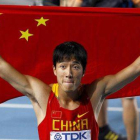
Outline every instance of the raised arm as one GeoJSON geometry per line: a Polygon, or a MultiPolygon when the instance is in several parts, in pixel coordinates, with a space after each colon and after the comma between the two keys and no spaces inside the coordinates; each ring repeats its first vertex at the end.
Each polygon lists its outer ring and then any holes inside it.
{"type": "MultiPolygon", "coordinates": [[[[41,95],[43,90],[48,88],[50,86],[48,86],[38,79],[30,76],[24,75],[19,72],[8,63],[0,56],[0,77],[5,80],[10,84],[17,90],[30,98],[31,100],[36,101],[38,100],[38,97],[40,100],[40,97],[37,96],[41,96],[41,95]]],[[[45,92],[48,91],[47,89],[45,92]]]]}
{"type": "Polygon", "coordinates": [[[120,71],[114,75],[109,75],[101,78],[94,81],[90,84],[88,84],[86,89],[92,103],[93,109],[96,117],[97,119],[100,109],[100,108],[105,98],[112,93],[113,93],[122,88],[129,83],[136,79],[140,74],[140,57],[138,57],[132,64],[120,71]]]}
{"type": "Polygon", "coordinates": [[[37,78],[25,75],[24,75],[19,72],[8,63],[0,56],[0,77],[5,80],[10,84],[17,90],[24,94],[25,95],[30,99],[32,103],[37,117],[38,123],[39,124],[43,119],[46,113],[46,105],[48,100],[49,94],[51,90],[51,87],[47,85],[38,79],[37,78]]]}
{"type": "Polygon", "coordinates": [[[104,95],[106,96],[112,93],[117,91],[123,87],[137,78],[140,74],[140,57],[138,57],[133,63],[124,69],[120,71],[116,74],[115,75],[111,75],[107,76],[102,79],[102,83],[103,81],[105,85],[105,93],[104,95]]]}
{"type": "Polygon", "coordinates": [[[8,63],[0,56],[0,77],[5,80],[15,88],[19,91],[25,95],[29,96],[27,95],[30,94],[30,95],[33,94],[32,91],[30,84],[27,77],[24,75],[23,75],[14,68],[8,63]]]}

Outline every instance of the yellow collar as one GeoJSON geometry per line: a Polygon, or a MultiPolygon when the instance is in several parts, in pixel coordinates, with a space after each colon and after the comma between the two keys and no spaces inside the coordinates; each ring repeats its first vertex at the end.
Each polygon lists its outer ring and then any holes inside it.
{"type": "MultiPolygon", "coordinates": [[[[52,87],[52,90],[56,97],[58,98],[58,85],[59,87],[58,83],[54,83],[52,87]]],[[[81,85],[82,85],[82,84],[81,83],[81,85]]]]}
{"type": "Polygon", "coordinates": [[[58,97],[58,83],[54,83],[52,87],[52,90],[56,97],[58,97]]]}

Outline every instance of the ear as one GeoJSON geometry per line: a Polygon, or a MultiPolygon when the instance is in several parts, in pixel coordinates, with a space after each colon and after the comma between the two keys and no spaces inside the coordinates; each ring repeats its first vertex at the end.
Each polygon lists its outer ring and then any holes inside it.
{"type": "Polygon", "coordinates": [[[83,78],[85,75],[86,68],[83,72],[83,78]]]}
{"type": "Polygon", "coordinates": [[[85,71],[84,69],[83,76],[84,78],[85,75],[85,71]]]}
{"type": "Polygon", "coordinates": [[[53,70],[55,77],[56,75],[56,68],[53,64],[53,70]]]}

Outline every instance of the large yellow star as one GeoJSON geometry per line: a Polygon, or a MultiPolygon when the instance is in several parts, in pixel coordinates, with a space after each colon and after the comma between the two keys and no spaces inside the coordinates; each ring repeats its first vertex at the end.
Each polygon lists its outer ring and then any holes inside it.
{"type": "Polygon", "coordinates": [[[48,19],[44,19],[42,16],[40,19],[36,19],[34,20],[38,22],[37,26],[43,25],[46,26],[46,21],[50,20],[48,19]]]}
{"type": "Polygon", "coordinates": [[[32,36],[34,35],[29,33],[29,29],[25,30],[27,31],[20,31],[22,35],[20,38],[20,39],[23,38],[25,38],[28,42],[28,38],[31,36],[32,36]]]}
{"type": "Polygon", "coordinates": [[[0,13],[1,16],[3,13],[0,13]]]}

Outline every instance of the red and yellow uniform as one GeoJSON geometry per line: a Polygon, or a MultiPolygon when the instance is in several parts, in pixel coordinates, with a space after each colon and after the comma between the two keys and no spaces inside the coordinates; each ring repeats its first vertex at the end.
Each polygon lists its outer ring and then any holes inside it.
{"type": "Polygon", "coordinates": [[[81,94],[83,95],[80,100],[81,103],[80,103],[79,107],[73,110],[69,110],[62,107],[60,107],[57,97],[58,97],[58,84],[54,84],[52,88],[52,93],[51,91],[49,99],[48,101],[46,117],[45,118],[38,127],[39,136],[40,140],[98,140],[98,126],[94,116],[93,109],[89,98],[88,98],[86,93],[81,94]]]}

